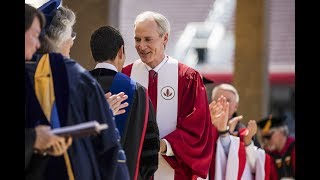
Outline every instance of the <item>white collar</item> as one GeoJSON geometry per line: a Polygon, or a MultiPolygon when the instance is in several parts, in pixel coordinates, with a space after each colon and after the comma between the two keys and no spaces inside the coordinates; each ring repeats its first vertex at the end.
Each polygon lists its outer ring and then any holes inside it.
{"type": "MultiPolygon", "coordinates": [[[[161,61],[161,63],[154,68],[152,69],[156,72],[158,72],[163,65],[168,61],[169,57],[168,55],[165,55],[164,59],[161,61]]],[[[150,67],[146,64],[145,64],[148,71],[149,71],[153,68],[150,67]]]]}
{"type": "Polygon", "coordinates": [[[105,62],[101,62],[103,63],[98,63],[95,67],[94,69],[101,68],[103,68],[113,70],[117,72],[118,72],[117,68],[112,64],[105,62]]]}

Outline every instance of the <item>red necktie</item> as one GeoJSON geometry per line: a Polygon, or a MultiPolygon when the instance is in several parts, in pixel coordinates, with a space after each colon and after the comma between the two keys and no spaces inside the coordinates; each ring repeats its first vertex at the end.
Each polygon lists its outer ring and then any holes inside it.
{"type": "Polygon", "coordinates": [[[157,77],[157,72],[153,71],[155,70],[150,70],[149,73],[149,79],[148,88],[148,92],[154,108],[156,113],[157,107],[157,79],[158,75],[157,77]]]}

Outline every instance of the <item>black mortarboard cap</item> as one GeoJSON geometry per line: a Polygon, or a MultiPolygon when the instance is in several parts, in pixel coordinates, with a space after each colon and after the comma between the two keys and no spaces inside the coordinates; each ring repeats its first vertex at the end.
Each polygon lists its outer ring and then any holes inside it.
{"type": "Polygon", "coordinates": [[[275,116],[269,115],[269,116],[264,118],[260,120],[257,124],[260,129],[262,129],[263,132],[268,132],[271,128],[278,127],[285,125],[286,125],[286,122],[284,117],[280,116],[275,116]]]}
{"type": "Polygon", "coordinates": [[[56,11],[61,4],[61,0],[50,0],[44,4],[37,9],[39,10],[45,15],[46,19],[46,24],[45,28],[46,28],[50,25],[52,20],[55,15],[56,11]]]}

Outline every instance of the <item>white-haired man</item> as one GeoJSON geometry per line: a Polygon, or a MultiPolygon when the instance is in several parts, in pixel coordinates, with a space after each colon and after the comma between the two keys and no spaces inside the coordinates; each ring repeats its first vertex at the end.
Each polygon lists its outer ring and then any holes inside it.
{"type": "Polygon", "coordinates": [[[245,124],[244,126],[240,121],[242,118],[242,116],[237,116],[237,110],[239,103],[239,95],[235,87],[230,84],[228,84],[222,83],[224,84],[220,84],[214,87],[212,91],[211,98],[212,101],[217,101],[219,97],[224,96],[229,104],[229,110],[228,117],[229,121],[229,125],[232,129],[230,130],[233,131],[233,135],[238,135],[238,130],[241,128],[245,128],[245,124]]]}
{"type": "Polygon", "coordinates": [[[193,69],[179,62],[165,53],[165,49],[169,39],[170,27],[169,21],[161,14],[154,12],[147,11],[138,15],[134,23],[134,29],[135,47],[140,58],[133,63],[125,67],[122,71],[133,79],[147,88],[153,105],[156,112],[156,116],[159,128],[160,139],[159,167],[155,174],[154,179],[190,179],[198,177],[206,178],[207,176],[216,141],[218,135],[217,130],[211,124],[206,92],[202,79],[199,73],[193,69]]]}
{"type": "MultiPolygon", "coordinates": [[[[229,119],[228,124],[230,132],[232,132],[232,135],[239,136],[239,132],[240,130],[245,128],[246,126],[242,123],[239,121],[244,117],[241,115],[238,116],[237,111],[239,104],[239,100],[240,100],[238,92],[234,86],[230,84],[224,83],[223,83],[214,87],[212,91],[211,97],[212,101],[217,101],[219,97],[224,96],[229,104],[229,108],[228,119],[229,119]]],[[[260,144],[255,136],[253,138],[254,144],[258,147],[260,147],[260,144]]]]}

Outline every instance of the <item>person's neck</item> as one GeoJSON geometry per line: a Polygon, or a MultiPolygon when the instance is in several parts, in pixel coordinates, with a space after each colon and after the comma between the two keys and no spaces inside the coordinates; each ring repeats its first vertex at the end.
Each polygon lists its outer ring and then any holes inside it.
{"type": "Polygon", "coordinates": [[[159,65],[165,58],[165,54],[163,54],[160,59],[157,59],[147,64],[149,67],[153,69],[159,65]]]}
{"type": "Polygon", "coordinates": [[[117,59],[113,60],[114,61],[110,60],[107,60],[103,62],[108,63],[114,65],[118,71],[119,72],[121,72],[122,68],[121,70],[122,66],[121,68],[119,67],[118,67],[117,63],[117,59]]]}

